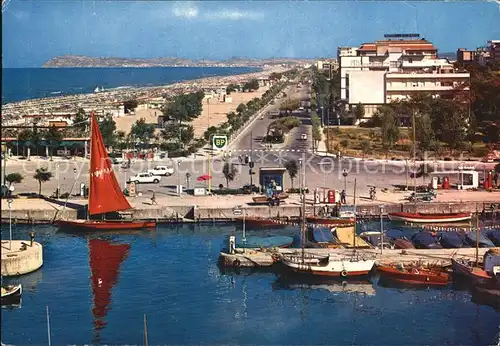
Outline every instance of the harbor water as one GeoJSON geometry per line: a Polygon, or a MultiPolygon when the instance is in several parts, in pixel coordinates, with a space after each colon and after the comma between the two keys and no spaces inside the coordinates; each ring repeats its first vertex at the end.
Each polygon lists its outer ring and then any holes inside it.
{"type": "Polygon", "coordinates": [[[227,76],[255,72],[261,70],[256,68],[235,67],[159,67],[157,68],[6,68],[2,69],[2,104],[38,98],[62,96],[89,93],[93,93],[97,86],[106,90],[119,88],[160,86],[178,82],[215,76],[227,76]]]}
{"type": "MultiPolygon", "coordinates": [[[[206,225],[164,225],[152,231],[88,235],[64,233],[51,226],[14,226],[14,239],[29,239],[29,232],[36,231],[36,240],[44,245],[44,266],[39,270],[23,277],[3,278],[3,284],[22,283],[24,291],[19,307],[2,307],[2,342],[6,344],[39,345],[48,343],[46,307],[50,310],[51,344],[144,344],[143,319],[146,316],[149,344],[186,344],[335,345],[359,344],[386,345],[435,345],[456,344],[471,345],[498,344],[500,312],[476,299],[467,288],[453,284],[443,288],[401,288],[382,285],[376,276],[361,280],[341,282],[333,280],[319,281],[290,276],[282,269],[228,271],[218,267],[219,252],[229,235],[241,236],[241,230],[230,224],[210,224],[206,225]]],[[[247,229],[247,235],[296,235],[299,229],[291,227],[279,230],[259,231],[247,229]]],[[[9,238],[8,225],[2,225],[2,239],[9,238]]]]}

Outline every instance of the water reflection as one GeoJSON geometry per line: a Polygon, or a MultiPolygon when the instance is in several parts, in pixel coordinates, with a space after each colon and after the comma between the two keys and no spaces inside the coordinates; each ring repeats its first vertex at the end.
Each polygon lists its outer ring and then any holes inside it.
{"type": "Polygon", "coordinates": [[[121,244],[107,240],[106,239],[88,239],[89,255],[89,261],[91,272],[91,282],[93,297],[93,306],[92,310],[94,318],[94,342],[99,344],[100,338],[100,330],[106,326],[106,322],[105,318],[111,301],[111,296],[112,290],[118,280],[121,263],[128,257],[130,249],[130,244],[121,244]]]}
{"type": "Polygon", "coordinates": [[[334,278],[304,277],[293,275],[281,274],[272,285],[273,290],[286,289],[315,289],[324,290],[335,293],[352,293],[370,296],[375,296],[376,291],[372,283],[368,277],[354,280],[342,280],[334,278]]]}

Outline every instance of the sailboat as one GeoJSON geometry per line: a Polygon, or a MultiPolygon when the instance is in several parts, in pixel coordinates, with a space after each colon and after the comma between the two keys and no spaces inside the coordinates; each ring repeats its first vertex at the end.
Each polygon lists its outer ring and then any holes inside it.
{"type": "MultiPolygon", "coordinates": [[[[132,208],[121,190],[120,186],[112,169],[111,162],[107,153],[99,126],[93,111],[90,118],[91,124],[90,157],[90,170],[88,208],[88,215],[103,215],[107,213],[127,210],[132,208]]],[[[139,220],[88,220],[55,220],[55,225],[66,228],[72,228],[87,230],[116,230],[133,229],[152,228],[156,227],[156,221],[152,220],[141,221],[139,220]]]]}
{"type": "Polygon", "coordinates": [[[94,318],[93,324],[94,324],[95,339],[99,339],[98,333],[106,324],[105,319],[111,299],[111,293],[114,286],[117,283],[120,267],[122,263],[128,255],[130,248],[130,244],[114,244],[102,239],[91,239],[88,241],[89,253],[89,263],[91,271],[91,279],[93,298],[93,306],[92,311],[94,318]]]}
{"type": "MultiPolygon", "coordinates": [[[[297,253],[281,254],[281,262],[292,271],[296,273],[312,275],[317,276],[334,277],[361,276],[367,275],[372,270],[376,260],[367,258],[356,253],[356,243],[355,226],[353,230],[354,246],[354,254],[343,257],[337,256],[333,256],[330,254],[323,256],[319,256],[315,254],[308,253],[306,254],[304,249],[305,243],[306,224],[305,219],[305,196],[302,197],[302,209],[301,216],[302,220],[301,231],[301,253],[297,253]]],[[[303,181],[303,186],[306,184],[303,181]]]]}

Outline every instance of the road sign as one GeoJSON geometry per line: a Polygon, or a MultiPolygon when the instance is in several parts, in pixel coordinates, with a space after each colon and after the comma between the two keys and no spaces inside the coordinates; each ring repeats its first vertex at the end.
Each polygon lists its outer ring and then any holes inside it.
{"type": "Polygon", "coordinates": [[[225,150],[227,146],[228,142],[227,136],[225,135],[214,135],[213,138],[213,148],[217,150],[225,150]]]}

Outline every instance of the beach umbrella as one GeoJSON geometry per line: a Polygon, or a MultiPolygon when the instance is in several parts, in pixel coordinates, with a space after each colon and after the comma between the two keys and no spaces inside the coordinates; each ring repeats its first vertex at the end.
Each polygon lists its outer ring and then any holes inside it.
{"type": "Polygon", "coordinates": [[[203,176],[199,176],[197,179],[197,181],[201,181],[199,182],[203,181],[210,180],[212,177],[209,175],[201,175],[203,176]]]}

